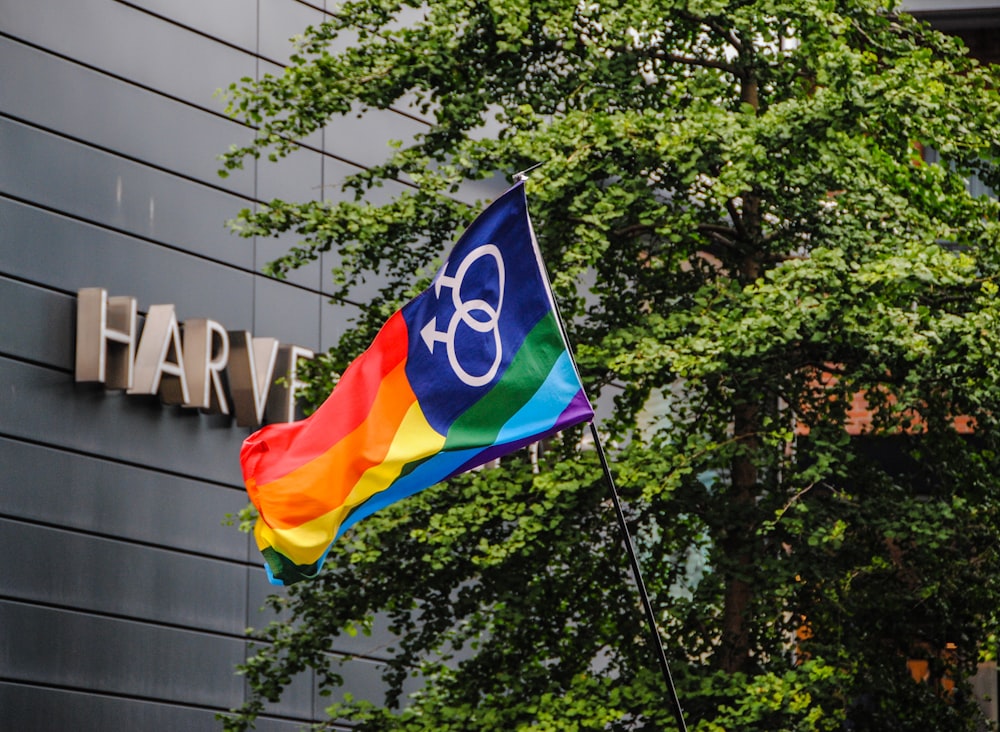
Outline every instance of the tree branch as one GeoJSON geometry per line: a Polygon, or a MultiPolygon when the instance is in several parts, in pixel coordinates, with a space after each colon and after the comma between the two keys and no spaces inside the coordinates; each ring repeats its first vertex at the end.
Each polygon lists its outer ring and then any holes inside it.
{"type": "Polygon", "coordinates": [[[700,232],[713,235],[720,237],[726,237],[731,244],[739,235],[738,231],[732,227],[712,224],[699,224],[697,228],[700,232]]]}
{"type": "Polygon", "coordinates": [[[650,233],[655,229],[651,225],[635,223],[618,229],[612,230],[612,235],[619,236],[624,236],[628,237],[633,236],[638,236],[650,233]]]}
{"type": "Polygon", "coordinates": [[[661,60],[684,65],[718,69],[739,77],[740,71],[736,66],[725,62],[717,61],[710,59],[703,59],[675,54],[657,52],[653,51],[653,57],[661,60]]]}
{"type": "Polygon", "coordinates": [[[699,17],[689,12],[679,9],[678,14],[685,19],[691,22],[705,27],[714,32],[724,39],[738,51],[743,49],[742,43],[732,30],[725,28],[716,21],[706,18],[699,17]]]}

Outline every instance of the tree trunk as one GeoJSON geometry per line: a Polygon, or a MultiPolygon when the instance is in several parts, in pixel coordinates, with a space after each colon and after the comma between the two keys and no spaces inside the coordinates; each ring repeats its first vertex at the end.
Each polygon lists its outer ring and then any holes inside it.
{"type": "MultiPolygon", "coordinates": [[[[731,491],[729,497],[728,520],[721,546],[726,560],[721,645],[717,663],[722,670],[732,673],[746,670],[751,658],[751,644],[750,633],[752,604],[754,596],[751,575],[756,557],[756,530],[755,509],[759,483],[758,468],[753,459],[761,449],[759,434],[763,396],[751,388],[738,389],[734,395],[733,422],[735,439],[740,448],[731,465],[731,491]]],[[[754,282],[761,274],[761,254],[756,248],[762,237],[760,199],[753,191],[746,191],[742,198],[741,222],[747,246],[747,254],[734,274],[743,283],[754,282]]],[[[759,110],[758,85],[750,72],[742,82],[741,97],[743,102],[759,110]]]]}
{"type": "Polygon", "coordinates": [[[731,469],[732,486],[729,498],[730,519],[721,546],[726,559],[724,598],[721,645],[718,661],[719,668],[731,673],[745,670],[750,658],[751,647],[749,630],[753,588],[749,576],[755,562],[754,533],[756,529],[754,516],[759,473],[752,457],[759,447],[759,440],[756,435],[761,409],[759,403],[748,400],[737,405],[735,409],[735,436],[744,449],[733,461],[731,469]]]}

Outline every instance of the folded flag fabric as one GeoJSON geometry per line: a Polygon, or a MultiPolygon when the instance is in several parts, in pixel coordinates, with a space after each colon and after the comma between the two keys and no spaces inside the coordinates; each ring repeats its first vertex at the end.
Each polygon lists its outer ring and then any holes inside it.
{"type": "Polygon", "coordinates": [[[594,416],[561,330],[528,215],[523,181],[494,201],[465,231],[431,285],[386,322],[368,349],[346,369],[330,396],[312,415],[299,422],[267,425],[245,440],[240,457],[246,489],[259,514],[254,533],[272,583],[287,584],[317,575],[334,540],[356,522],[387,505],[594,416]]]}

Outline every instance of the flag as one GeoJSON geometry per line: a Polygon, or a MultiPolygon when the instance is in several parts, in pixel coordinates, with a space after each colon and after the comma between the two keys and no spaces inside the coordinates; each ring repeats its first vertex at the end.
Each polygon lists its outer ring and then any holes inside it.
{"type": "Polygon", "coordinates": [[[417,492],[594,416],[564,338],[528,215],[524,184],[520,181],[490,205],[464,232],[430,286],[387,320],[367,350],[347,367],[330,396],[312,415],[299,422],[267,425],[244,440],[240,457],[246,489],[259,514],[254,532],[272,583],[285,584],[316,576],[334,540],[363,517],[417,492]]]}

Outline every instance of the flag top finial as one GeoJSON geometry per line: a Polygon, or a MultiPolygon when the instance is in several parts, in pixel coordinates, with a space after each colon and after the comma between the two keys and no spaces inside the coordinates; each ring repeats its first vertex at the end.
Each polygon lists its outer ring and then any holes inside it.
{"type": "Polygon", "coordinates": [[[515,183],[516,182],[521,182],[526,181],[528,177],[527,173],[541,166],[544,161],[542,162],[538,162],[531,166],[516,173],[512,176],[515,183]]]}

